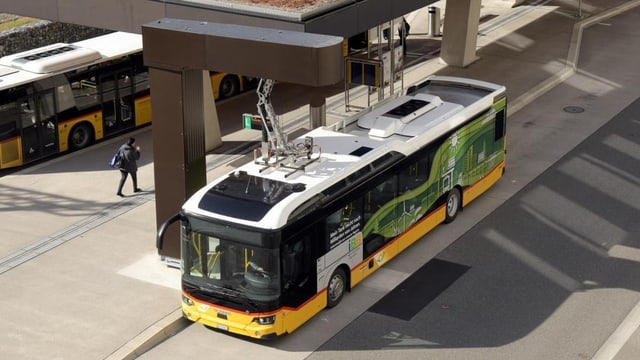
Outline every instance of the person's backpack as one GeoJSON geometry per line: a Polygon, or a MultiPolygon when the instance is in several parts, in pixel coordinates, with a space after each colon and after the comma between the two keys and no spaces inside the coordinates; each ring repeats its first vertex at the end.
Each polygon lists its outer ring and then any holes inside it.
{"type": "Polygon", "coordinates": [[[112,157],[108,163],[108,166],[115,169],[120,167],[122,160],[122,158],[120,154],[120,151],[119,150],[115,152],[112,157]]]}

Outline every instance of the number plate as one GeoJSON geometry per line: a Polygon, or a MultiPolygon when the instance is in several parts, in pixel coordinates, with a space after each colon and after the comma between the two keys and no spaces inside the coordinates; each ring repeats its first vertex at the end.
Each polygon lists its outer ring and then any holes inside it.
{"type": "Polygon", "coordinates": [[[216,328],[221,330],[228,331],[228,326],[220,324],[218,324],[217,323],[216,328]]]}

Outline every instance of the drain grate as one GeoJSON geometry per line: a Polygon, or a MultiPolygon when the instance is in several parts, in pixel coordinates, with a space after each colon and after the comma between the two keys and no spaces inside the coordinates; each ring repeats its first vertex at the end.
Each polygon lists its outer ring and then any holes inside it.
{"type": "Polygon", "coordinates": [[[586,110],[582,107],[576,106],[566,106],[568,107],[564,107],[563,110],[568,113],[581,113],[585,111],[586,110]]]}

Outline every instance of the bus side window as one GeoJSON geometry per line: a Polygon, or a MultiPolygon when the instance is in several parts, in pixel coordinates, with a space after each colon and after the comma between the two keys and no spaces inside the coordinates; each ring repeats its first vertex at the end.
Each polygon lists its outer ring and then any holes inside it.
{"type": "Polygon", "coordinates": [[[34,126],[36,122],[35,114],[30,104],[27,100],[22,100],[24,101],[20,104],[21,116],[21,122],[22,128],[31,127],[29,126],[34,126]]]}
{"type": "Polygon", "coordinates": [[[421,173],[419,163],[415,162],[406,167],[403,171],[399,173],[399,190],[401,194],[407,192],[416,188],[426,181],[426,178],[423,173],[421,173]]]}
{"type": "MultiPolygon", "coordinates": [[[[12,138],[17,136],[18,132],[14,121],[6,124],[0,124],[0,141],[12,138]]],[[[0,116],[2,116],[2,114],[0,111],[0,116]]]]}
{"type": "Polygon", "coordinates": [[[374,190],[369,191],[365,195],[365,216],[364,221],[366,222],[379,210],[386,204],[396,197],[396,176],[387,179],[375,186],[374,190]]]}
{"type": "Polygon", "coordinates": [[[362,225],[362,198],[359,197],[337,209],[326,218],[326,227],[327,231],[326,236],[328,245],[328,249],[332,249],[341,243],[348,240],[359,231],[361,231],[362,225]]]}
{"type": "Polygon", "coordinates": [[[334,230],[338,229],[342,221],[342,209],[340,209],[327,216],[327,229],[330,234],[333,230],[334,230]]]}
{"type": "Polygon", "coordinates": [[[310,296],[315,295],[317,291],[315,274],[316,268],[315,260],[320,254],[325,252],[322,245],[318,240],[323,236],[319,230],[320,224],[315,223],[287,237],[281,249],[282,282],[283,296],[282,301],[283,305],[296,308],[302,305],[310,296]]]}
{"type": "Polygon", "coordinates": [[[79,110],[87,109],[99,105],[97,90],[96,77],[90,73],[80,73],[69,78],[73,94],[74,104],[79,110]]]}
{"type": "MultiPolygon", "coordinates": [[[[421,151],[420,156],[415,159],[415,161],[407,165],[403,170],[399,172],[398,177],[399,189],[398,187],[399,195],[405,194],[410,191],[425,185],[429,179],[431,171],[431,166],[435,151],[432,147],[421,151]]],[[[420,197],[411,200],[420,201],[427,196],[427,188],[421,188],[419,193],[415,193],[420,197]]]]}
{"type": "Polygon", "coordinates": [[[363,243],[365,257],[369,255],[382,246],[389,240],[397,235],[397,228],[395,224],[397,215],[396,210],[395,199],[397,195],[398,177],[394,175],[384,180],[374,187],[375,188],[365,194],[365,215],[364,222],[366,223],[363,243]]]}
{"type": "Polygon", "coordinates": [[[302,286],[306,281],[308,277],[303,277],[303,270],[304,266],[303,262],[304,242],[308,237],[308,236],[303,239],[293,244],[286,245],[284,250],[283,259],[283,275],[285,288],[296,287],[302,286]]]}
{"type": "Polygon", "coordinates": [[[12,102],[5,104],[0,104],[0,141],[12,138],[18,136],[18,129],[16,125],[16,103],[12,101],[12,102]]]}
{"type": "Polygon", "coordinates": [[[56,112],[53,92],[47,92],[36,97],[37,104],[39,110],[40,120],[51,119],[56,115],[56,112]]]}
{"type": "Polygon", "coordinates": [[[495,114],[495,135],[494,140],[497,141],[503,138],[505,133],[505,120],[506,118],[505,113],[505,109],[502,109],[502,110],[495,114]]]}
{"type": "Polygon", "coordinates": [[[139,94],[145,91],[148,91],[150,87],[148,69],[144,66],[143,61],[142,53],[131,55],[131,59],[133,67],[133,76],[134,88],[133,90],[135,94],[139,94]]]}

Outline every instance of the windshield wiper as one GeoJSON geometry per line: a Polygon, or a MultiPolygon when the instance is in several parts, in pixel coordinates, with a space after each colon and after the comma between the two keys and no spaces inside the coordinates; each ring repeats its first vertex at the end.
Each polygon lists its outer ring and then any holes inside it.
{"type": "Polygon", "coordinates": [[[188,288],[189,291],[198,291],[205,294],[210,295],[213,293],[220,293],[227,296],[234,297],[238,297],[238,292],[232,288],[227,286],[223,286],[211,283],[204,284],[183,280],[184,285],[188,288]]]}
{"type": "Polygon", "coordinates": [[[196,294],[200,294],[209,297],[211,297],[214,293],[222,296],[228,300],[237,304],[247,306],[252,311],[257,311],[260,307],[258,303],[246,296],[247,295],[234,289],[228,285],[219,285],[211,283],[207,284],[200,284],[184,280],[184,284],[188,292],[196,294]]]}
{"type": "Polygon", "coordinates": [[[246,305],[250,306],[252,311],[258,311],[259,309],[259,304],[248,297],[246,297],[244,298],[245,302],[245,306],[246,305]]]}

